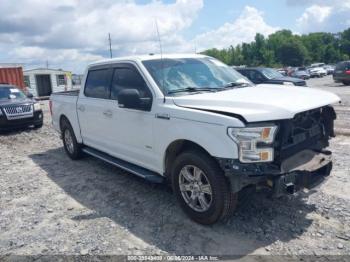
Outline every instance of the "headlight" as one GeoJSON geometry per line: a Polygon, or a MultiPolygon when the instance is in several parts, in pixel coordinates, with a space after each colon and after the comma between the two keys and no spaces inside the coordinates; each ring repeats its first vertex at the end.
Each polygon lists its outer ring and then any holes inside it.
{"type": "Polygon", "coordinates": [[[239,160],[244,163],[259,162],[269,162],[273,161],[274,157],[274,150],[271,146],[263,147],[258,147],[258,143],[271,144],[274,140],[275,135],[277,128],[276,126],[270,126],[268,127],[258,127],[236,128],[228,128],[228,134],[237,144],[239,148],[239,160]]]}
{"type": "Polygon", "coordinates": [[[283,85],[294,85],[294,83],[290,82],[283,82],[283,85]]]}
{"type": "Polygon", "coordinates": [[[41,106],[40,103],[34,103],[34,111],[38,111],[41,110],[41,106]]]}

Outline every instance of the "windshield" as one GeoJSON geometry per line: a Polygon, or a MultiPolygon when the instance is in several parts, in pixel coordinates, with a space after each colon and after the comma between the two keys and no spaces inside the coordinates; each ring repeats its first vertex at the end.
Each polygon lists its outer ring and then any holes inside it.
{"type": "Polygon", "coordinates": [[[1,100],[8,99],[21,99],[26,98],[26,95],[21,91],[17,88],[13,87],[0,87],[0,98],[1,100]]]}
{"type": "Polygon", "coordinates": [[[205,57],[207,58],[196,58],[162,59],[143,61],[144,65],[160,88],[161,88],[164,94],[171,94],[183,90],[188,93],[190,90],[197,91],[218,91],[228,86],[232,87],[237,86],[252,85],[251,82],[235,70],[221,62],[213,58],[205,57]]]}
{"type": "Polygon", "coordinates": [[[267,68],[262,68],[261,71],[268,79],[272,79],[276,78],[285,77],[282,74],[277,71],[273,69],[267,68]]]}

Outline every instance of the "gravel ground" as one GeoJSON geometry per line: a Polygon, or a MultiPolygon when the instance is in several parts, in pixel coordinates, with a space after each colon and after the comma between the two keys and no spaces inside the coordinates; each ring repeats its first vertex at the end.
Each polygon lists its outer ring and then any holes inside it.
{"type": "Polygon", "coordinates": [[[122,254],[177,254],[236,255],[243,256],[249,254],[330,255],[350,254],[350,137],[339,136],[332,140],[331,149],[334,153],[334,168],[329,179],[317,189],[278,199],[271,199],[262,191],[252,194],[248,201],[240,205],[234,216],[227,221],[211,226],[201,226],[191,221],[182,213],[169,189],[163,185],[154,186],[119,169],[90,157],[77,161],[71,161],[65,154],[59,137],[49,124],[50,119],[47,109],[47,102],[43,102],[45,109],[45,126],[38,130],[26,130],[0,135],[0,255],[12,254],[27,255],[52,254],[99,254],[103,255],[122,254]]]}

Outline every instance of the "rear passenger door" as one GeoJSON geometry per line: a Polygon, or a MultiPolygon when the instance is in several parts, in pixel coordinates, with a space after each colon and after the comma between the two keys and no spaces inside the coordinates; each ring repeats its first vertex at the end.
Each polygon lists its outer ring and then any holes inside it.
{"type": "Polygon", "coordinates": [[[112,74],[112,69],[108,66],[98,66],[89,69],[85,84],[84,91],[80,96],[77,103],[77,110],[80,128],[81,128],[81,134],[84,144],[105,151],[111,150],[107,136],[106,129],[109,125],[112,115],[110,95],[110,86],[112,74]]]}

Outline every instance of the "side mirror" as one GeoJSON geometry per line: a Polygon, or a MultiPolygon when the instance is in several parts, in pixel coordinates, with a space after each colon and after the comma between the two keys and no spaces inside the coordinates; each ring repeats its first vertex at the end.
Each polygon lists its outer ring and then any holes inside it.
{"type": "Polygon", "coordinates": [[[142,110],[150,111],[152,104],[152,98],[141,98],[140,95],[139,91],[136,89],[124,89],[119,92],[117,98],[119,107],[126,108],[142,110]]]}
{"type": "Polygon", "coordinates": [[[141,104],[141,100],[139,92],[137,89],[124,89],[119,92],[117,98],[119,107],[136,109],[140,109],[141,104]]]}
{"type": "Polygon", "coordinates": [[[26,96],[31,99],[34,97],[32,93],[28,92],[26,96]]]}

